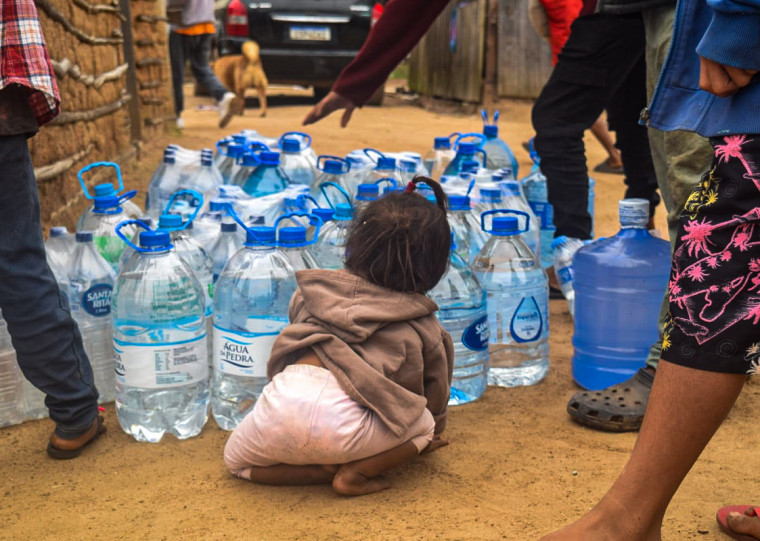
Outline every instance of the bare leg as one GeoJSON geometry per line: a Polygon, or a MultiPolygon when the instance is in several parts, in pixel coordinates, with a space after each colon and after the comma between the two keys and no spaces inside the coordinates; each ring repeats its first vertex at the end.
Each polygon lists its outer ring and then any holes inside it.
{"type": "Polygon", "coordinates": [[[607,127],[606,121],[601,115],[593,124],[590,129],[593,134],[608,153],[608,164],[612,167],[622,167],[622,161],[620,151],[615,146],[614,141],[607,127]]]}
{"type": "Polygon", "coordinates": [[[265,467],[259,467],[255,466],[250,468],[251,475],[250,480],[257,483],[271,485],[298,485],[327,484],[332,482],[338,467],[329,465],[300,465],[276,464],[276,465],[265,467]]]}
{"type": "Polygon", "coordinates": [[[642,427],[629,461],[609,491],[594,508],[576,522],[560,531],[545,537],[544,541],[571,540],[596,541],[657,541],[661,539],[661,525],[667,506],[684,478],[732,407],[746,380],[746,375],[714,373],[687,368],[660,360],[642,427]]]}
{"type": "Polygon", "coordinates": [[[259,99],[260,111],[260,117],[265,117],[267,114],[267,104],[266,87],[258,87],[257,90],[259,99]]]}

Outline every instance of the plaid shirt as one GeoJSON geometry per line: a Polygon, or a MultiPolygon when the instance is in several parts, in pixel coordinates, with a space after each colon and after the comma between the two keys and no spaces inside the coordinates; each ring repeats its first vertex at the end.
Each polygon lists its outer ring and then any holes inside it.
{"type": "Polygon", "coordinates": [[[32,89],[28,96],[29,106],[40,127],[56,117],[60,111],[60,96],[33,0],[2,0],[2,17],[0,21],[0,90],[14,83],[32,89]]]}

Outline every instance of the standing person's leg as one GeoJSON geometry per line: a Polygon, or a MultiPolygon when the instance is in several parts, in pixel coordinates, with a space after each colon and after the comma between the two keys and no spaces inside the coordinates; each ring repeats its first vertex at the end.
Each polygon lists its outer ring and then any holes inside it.
{"type": "Polygon", "coordinates": [[[26,378],[47,395],[45,401],[56,427],[48,452],[56,458],[71,458],[102,431],[97,415],[98,393],[94,386],[92,370],[83,348],[79,331],[69,312],[68,304],[62,295],[47,263],[41,228],[38,192],[26,139],[23,135],[0,137],[0,184],[4,188],[0,192],[0,308],[7,323],[20,367],[26,378]]]}
{"type": "Polygon", "coordinates": [[[177,118],[180,118],[184,107],[183,86],[186,61],[184,38],[186,37],[171,30],[169,34],[169,51],[175,112],[177,118]]]}
{"type": "Polygon", "coordinates": [[[223,129],[229,122],[232,115],[241,113],[245,104],[220,82],[209,65],[209,60],[211,52],[212,34],[207,34],[192,36],[187,36],[190,45],[189,58],[192,72],[197,82],[202,86],[215,98],[219,106],[219,126],[223,129]]]}
{"type": "Polygon", "coordinates": [[[608,153],[608,158],[594,168],[594,171],[600,172],[623,173],[621,153],[616,146],[608,127],[607,120],[601,115],[593,124],[590,129],[594,136],[608,153]]]}
{"type": "Polygon", "coordinates": [[[587,239],[591,237],[592,219],[587,210],[588,178],[583,139],[583,134],[597,119],[618,87],[644,52],[644,33],[640,14],[630,16],[595,15],[580,17],[573,23],[570,36],[562,51],[552,74],[533,108],[532,119],[536,133],[534,144],[541,161],[541,169],[547,179],[549,200],[554,210],[555,235],[587,239]]]}

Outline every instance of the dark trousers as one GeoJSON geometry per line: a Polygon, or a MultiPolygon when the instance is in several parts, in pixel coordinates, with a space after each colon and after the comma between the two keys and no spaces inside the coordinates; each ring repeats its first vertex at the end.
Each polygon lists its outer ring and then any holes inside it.
{"type": "Polygon", "coordinates": [[[610,128],[616,132],[616,145],[620,150],[625,174],[626,196],[650,200],[650,212],[659,202],[656,177],[652,161],[646,127],[638,125],[639,113],[646,105],[644,48],[645,44],[644,29],[641,14],[621,15],[598,15],[580,17],[572,24],[570,36],[561,52],[552,74],[533,108],[532,119],[536,134],[533,146],[540,157],[540,167],[547,180],[548,198],[554,212],[555,236],[566,236],[587,239],[591,237],[592,219],[587,210],[588,176],[583,138],[585,130],[591,127],[603,110],[607,109],[610,128]]]}
{"type": "Polygon", "coordinates": [[[78,327],[71,317],[66,297],[62,295],[52,272],[47,263],[41,227],[38,191],[25,135],[0,136],[0,291],[0,306],[15,348],[19,365],[25,377],[47,395],[45,401],[52,419],[60,428],[70,432],[91,427],[96,416],[98,393],[95,388],[90,363],[84,351],[78,327]]]}
{"type": "Polygon", "coordinates": [[[213,72],[209,64],[212,39],[212,34],[192,35],[186,35],[171,31],[169,37],[169,49],[176,114],[179,116],[184,108],[183,91],[184,76],[186,63],[190,61],[191,71],[198,84],[205,88],[218,102],[228,90],[218,79],[213,72]]]}

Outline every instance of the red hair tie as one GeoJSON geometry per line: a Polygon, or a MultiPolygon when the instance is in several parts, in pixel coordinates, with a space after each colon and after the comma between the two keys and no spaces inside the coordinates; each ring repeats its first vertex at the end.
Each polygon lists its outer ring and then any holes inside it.
{"type": "Polygon", "coordinates": [[[416,186],[416,184],[412,181],[410,181],[407,185],[404,191],[404,193],[411,193],[415,190],[416,186]]]}

